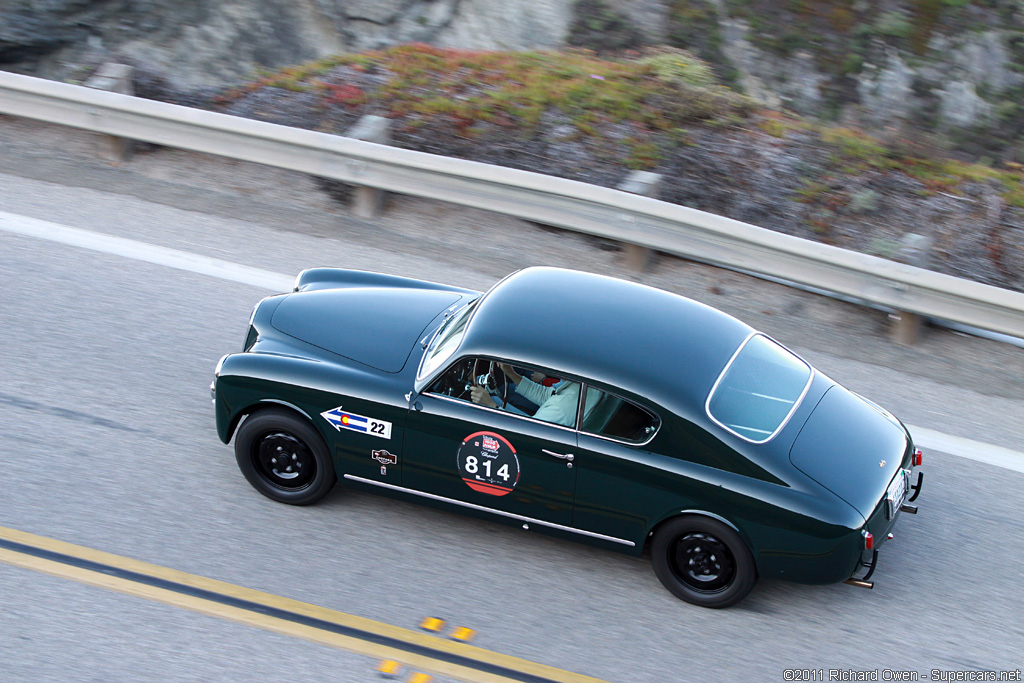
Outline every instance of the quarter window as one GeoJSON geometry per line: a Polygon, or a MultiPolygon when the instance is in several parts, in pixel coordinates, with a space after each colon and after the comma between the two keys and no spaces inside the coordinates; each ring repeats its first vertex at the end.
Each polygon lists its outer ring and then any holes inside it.
{"type": "Polygon", "coordinates": [[[812,371],[806,363],[776,342],[762,335],[750,336],[736,353],[716,382],[707,400],[707,412],[713,420],[731,432],[747,440],[757,443],[767,442],[782,428],[795,410],[810,384],[812,371]]]}
{"type": "Polygon", "coordinates": [[[642,443],[648,441],[658,429],[659,419],[648,411],[629,401],[592,387],[587,387],[581,426],[581,431],[633,443],[642,443]]]}

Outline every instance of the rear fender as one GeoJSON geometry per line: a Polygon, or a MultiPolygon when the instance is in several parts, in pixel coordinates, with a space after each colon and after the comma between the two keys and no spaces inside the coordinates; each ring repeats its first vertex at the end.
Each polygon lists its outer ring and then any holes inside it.
{"type": "Polygon", "coordinates": [[[724,524],[735,531],[743,540],[756,558],[755,547],[746,533],[739,527],[728,519],[718,514],[704,510],[696,509],[687,509],[670,512],[652,526],[645,541],[644,548],[645,550],[658,530],[665,524],[677,518],[685,516],[700,516],[716,520],[724,524]]]}

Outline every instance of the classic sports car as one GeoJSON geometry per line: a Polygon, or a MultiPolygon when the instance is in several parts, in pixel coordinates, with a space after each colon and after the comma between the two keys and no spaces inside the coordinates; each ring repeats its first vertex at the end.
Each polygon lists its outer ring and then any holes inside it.
{"type": "Polygon", "coordinates": [[[301,272],[291,293],[266,298],[254,307],[243,351],[220,359],[212,386],[219,437],[227,444],[234,435],[236,460],[247,481],[270,499],[297,505],[311,504],[330,492],[336,481],[638,555],[648,549],[657,578],[678,598],[707,607],[727,607],[746,597],[759,576],[822,584],[844,581],[866,587],[891,527],[921,491],[920,456],[904,426],[885,410],[838,385],[772,339],[717,309],[664,291],[603,276],[551,268],[527,268],[505,278],[485,293],[369,272],[319,268],[301,272]]]}

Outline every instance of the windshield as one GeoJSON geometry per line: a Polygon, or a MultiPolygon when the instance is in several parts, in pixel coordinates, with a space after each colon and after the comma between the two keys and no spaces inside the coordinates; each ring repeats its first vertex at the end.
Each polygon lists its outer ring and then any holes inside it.
{"type": "Polygon", "coordinates": [[[430,375],[452,355],[462,340],[471,309],[475,308],[476,300],[463,308],[444,322],[435,334],[427,349],[417,374],[417,380],[421,380],[430,375]]]}
{"type": "Polygon", "coordinates": [[[730,432],[755,443],[762,443],[771,439],[784,425],[796,408],[809,386],[812,372],[806,363],[776,342],[762,335],[752,335],[739,349],[718,379],[707,400],[707,412],[712,419],[730,432]]]}

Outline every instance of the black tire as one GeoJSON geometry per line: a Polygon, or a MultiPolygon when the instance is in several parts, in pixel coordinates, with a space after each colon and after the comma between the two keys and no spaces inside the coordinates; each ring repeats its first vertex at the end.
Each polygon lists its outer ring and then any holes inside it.
{"type": "Polygon", "coordinates": [[[288,411],[280,409],[266,409],[248,416],[238,429],[235,439],[235,455],[240,470],[254,488],[272,500],[295,505],[308,505],[320,500],[332,489],[337,480],[328,449],[321,436],[307,420],[288,411]]]}
{"type": "Polygon", "coordinates": [[[750,550],[738,533],[726,524],[709,517],[690,515],[669,520],[655,532],[650,553],[654,572],[665,587],[682,600],[705,607],[722,608],[736,604],[749,594],[757,579],[756,567],[750,550]]]}

